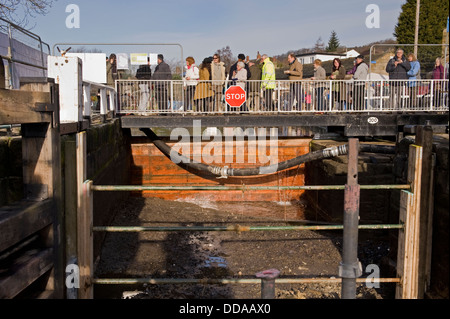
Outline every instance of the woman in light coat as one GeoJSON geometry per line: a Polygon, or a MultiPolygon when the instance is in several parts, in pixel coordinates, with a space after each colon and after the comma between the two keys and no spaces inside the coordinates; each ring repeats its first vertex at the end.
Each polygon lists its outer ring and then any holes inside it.
{"type": "Polygon", "coordinates": [[[184,110],[192,110],[192,103],[196,88],[199,78],[199,68],[195,65],[195,61],[193,57],[186,57],[186,71],[184,81],[185,94],[184,103],[184,110]]]}

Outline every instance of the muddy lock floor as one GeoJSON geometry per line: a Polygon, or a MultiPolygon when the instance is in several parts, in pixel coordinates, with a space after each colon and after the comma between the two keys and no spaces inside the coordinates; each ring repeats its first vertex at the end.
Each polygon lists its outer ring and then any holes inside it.
{"type": "MultiPolygon", "coordinates": [[[[207,231],[116,233],[108,233],[105,238],[100,256],[96,262],[95,275],[99,278],[133,278],[137,277],[154,278],[254,278],[257,272],[273,268],[280,270],[280,277],[337,277],[337,269],[341,259],[342,231],[302,231],[291,231],[212,232],[207,231]]],[[[227,226],[232,225],[251,226],[271,226],[300,224],[294,221],[286,221],[286,208],[281,208],[276,204],[267,203],[253,210],[247,206],[229,206],[223,209],[211,205],[202,207],[192,203],[169,201],[156,198],[130,198],[115,212],[115,217],[111,225],[118,226],[227,226]],[[250,216],[259,212],[264,216],[250,216]],[[244,207],[246,215],[241,214],[244,207]]],[[[198,284],[140,284],[138,285],[98,285],[94,286],[95,298],[104,299],[128,298],[145,299],[253,299],[261,297],[261,284],[202,285],[198,284]]],[[[276,284],[275,298],[318,299],[333,299],[340,298],[341,284],[276,284]]],[[[360,240],[359,257],[364,269],[367,264],[376,263],[389,251],[385,244],[360,240]]],[[[368,299],[383,299],[390,298],[392,287],[368,288],[361,283],[357,288],[357,298],[368,299]]]]}

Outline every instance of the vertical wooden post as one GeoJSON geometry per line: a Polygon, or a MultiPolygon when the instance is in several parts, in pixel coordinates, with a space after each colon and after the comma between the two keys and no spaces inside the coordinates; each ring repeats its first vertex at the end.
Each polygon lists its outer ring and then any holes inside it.
{"type": "Polygon", "coordinates": [[[420,202],[420,212],[419,217],[420,221],[419,244],[419,269],[418,298],[422,299],[427,289],[427,281],[429,283],[431,263],[431,253],[432,243],[430,222],[432,222],[433,211],[432,198],[433,177],[432,174],[432,154],[433,132],[431,126],[418,126],[417,128],[415,144],[423,148],[422,163],[420,202]]]}
{"type": "MultiPolygon", "coordinates": [[[[66,265],[77,263],[77,195],[78,197],[77,188],[77,153],[75,135],[73,135],[75,138],[65,141],[64,146],[64,154],[65,162],[64,160],[65,192],[65,226],[66,265]]],[[[78,291],[74,288],[67,288],[67,299],[77,299],[78,295],[78,291]]]]}
{"type": "Polygon", "coordinates": [[[409,149],[408,164],[408,181],[411,185],[412,191],[401,191],[400,200],[400,211],[399,215],[400,223],[404,223],[405,227],[399,231],[397,262],[397,277],[401,278],[401,283],[396,286],[396,299],[418,299],[419,263],[419,250],[420,212],[422,164],[422,160],[423,148],[416,145],[410,145],[409,149]]]}
{"type": "MultiPolygon", "coordinates": [[[[58,85],[48,82],[40,82],[34,84],[33,91],[48,92],[51,97],[50,103],[53,108],[53,120],[49,123],[42,123],[22,124],[22,150],[23,172],[23,182],[25,190],[25,196],[28,200],[39,201],[49,199],[53,200],[52,207],[53,220],[52,227],[42,232],[43,241],[53,246],[54,266],[46,286],[46,291],[53,291],[53,298],[63,298],[64,294],[64,246],[63,242],[64,226],[62,210],[61,175],[61,147],[59,125],[59,118],[58,85]]],[[[22,90],[27,88],[21,87],[22,90]]]]}
{"type": "Polygon", "coordinates": [[[82,299],[93,299],[93,288],[91,280],[94,271],[93,268],[93,248],[92,199],[90,186],[92,182],[86,182],[87,176],[87,153],[86,132],[84,131],[77,134],[77,191],[78,195],[77,214],[77,242],[78,262],[80,278],[80,286],[78,296],[82,299]]]}

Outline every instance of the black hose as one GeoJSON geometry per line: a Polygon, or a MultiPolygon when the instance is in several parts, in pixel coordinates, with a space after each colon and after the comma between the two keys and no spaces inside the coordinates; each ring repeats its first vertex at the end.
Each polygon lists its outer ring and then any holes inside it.
{"type": "MultiPolygon", "coordinates": [[[[348,150],[348,145],[346,144],[332,147],[308,153],[286,161],[271,165],[248,168],[242,168],[236,169],[225,167],[212,166],[195,161],[179,153],[174,151],[165,143],[149,128],[141,128],[140,130],[146,134],[150,138],[152,142],[159,150],[173,161],[182,167],[187,168],[191,168],[200,171],[212,173],[214,175],[225,178],[229,176],[250,176],[271,174],[280,171],[288,169],[309,162],[338,156],[347,154],[348,150]]],[[[366,144],[360,145],[360,152],[367,152],[391,154],[395,152],[395,148],[396,147],[366,144]]]]}

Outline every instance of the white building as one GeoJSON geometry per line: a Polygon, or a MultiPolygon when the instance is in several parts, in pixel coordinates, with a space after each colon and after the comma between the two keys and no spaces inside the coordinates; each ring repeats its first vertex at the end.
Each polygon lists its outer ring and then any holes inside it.
{"type": "Polygon", "coordinates": [[[323,62],[326,61],[330,61],[336,58],[342,59],[353,58],[357,57],[359,54],[358,52],[352,49],[352,50],[346,52],[341,54],[337,53],[319,52],[321,53],[314,52],[296,55],[296,56],[300,63],[305,64],[310,64],[314,63],[314,60],[319,59],[323,62]]]}

